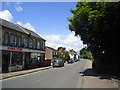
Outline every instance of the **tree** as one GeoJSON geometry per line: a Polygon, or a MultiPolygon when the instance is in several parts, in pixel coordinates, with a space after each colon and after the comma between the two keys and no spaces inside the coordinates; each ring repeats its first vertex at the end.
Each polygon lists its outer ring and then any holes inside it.
{"type": "Polygon", "coordinates": [[[64,51],[65,50],[67,49],[64,47],[58,47],[57,51],[61,50],[60,49],[64,51]]]}
{"type": "Polygon", "coordinates": [[[120,2],[85,2],[87,3],[82,2],[78,2],[75,10],[71,10],[72,14],[73,12],[73,17],[69,18],[68,19],[70,23],[69,24],[69,28],[71,31],[75,31],[75,34],[80,36],[83,41],[84,44],[87,44],[87,49],[91,51],[95,61],[94,63],[95,71],[99,72],[103,72],[115,74],[119,74],[119,66],[118,64],[119,60],[118,55],[119,57],[118,52],[116,52],[119,46],[117,43],[118,43],[118,32],[120,29],[120,24],[119,26],[120,18],[120,2]]]}
{"type": "Polygon", "coordinates": [[[65,51],[67,52],[64,53],[65,57],[64,59],[67,61],[70,59],[69,52],[65,51]]]}
{"type": "Polygon", "coordinates": [[[80,50],[80,54],[81,58],[88,59],[92,59],[92,56],[91,52],[86,49],[87,48],[83,48],[80,50]]]}

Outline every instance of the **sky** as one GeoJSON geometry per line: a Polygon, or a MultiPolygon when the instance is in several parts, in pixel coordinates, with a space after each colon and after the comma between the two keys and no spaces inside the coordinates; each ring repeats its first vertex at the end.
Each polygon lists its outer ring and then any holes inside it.
{"type": "Polygon", "coordinates": [[[3,2],[2,5],[2,9],[0,12],[0,18],[2,18],[8,21],[12,22],[16,24],[18,24],[35,32],[41,36],[46,40],[46,46],[48,46],[52,47],[56,49],[61,46],[66,48],[68,50],[73,49],[76,51],[78,51],[84,47],[83,43],[82,42],[78,36],[74,36],[75,33],[70,31],[68,27],[68,23],[69,23],[67,19],[68,17],[72,17],[72,14],[69,9],[71,8],[74,9],[76,8],[76,2],[3,2]]]}

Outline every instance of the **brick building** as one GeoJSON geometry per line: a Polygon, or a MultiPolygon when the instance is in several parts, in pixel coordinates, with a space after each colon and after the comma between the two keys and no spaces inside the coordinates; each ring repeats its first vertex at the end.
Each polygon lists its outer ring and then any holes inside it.
{"type": "Polygon", "coordinates": [[[46,52],[45,55],[46,61],[48,59],[53,60],[53,59],[58,57],[60,54],[57,50],[51,47],[46,46],[46,50],[45,48],[46,52]]]}

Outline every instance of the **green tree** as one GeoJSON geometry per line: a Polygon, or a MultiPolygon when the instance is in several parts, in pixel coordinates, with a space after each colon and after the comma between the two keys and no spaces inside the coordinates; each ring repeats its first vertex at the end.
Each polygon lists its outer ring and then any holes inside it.
{"type": "Polygon", "coordinates": [[[66,51],[64,54],[65,57],[63,58],[67,61],[70,59],[69,52],[66,51]]]}
{"type": "Polygon", "coordinates": [[[61,48],[63,51],[67,49],[64,47],[58,47],[57,51],[58,49],[58,52],[61,48]]]}
{"type": "Polygon", "coordinates": [[[120,20],[120,2],[85,2],[87,3],[82,2],[78,2],[75,10],[71,10],[72,14],[73,12],[73,17],[69,18],[68,19],[70,23],[69,24],[69,28],[71,31],[75,31],[75,34],[80,36],[83,41],[84,44],[87,44],[87,49],[91,51],[94,58],[94,65],[93,65],[96,71],[101,72],[112,73],[113,75],[113,72],[117,74],[119,74],[119,68],[118,70],[119,65],[118,64],[119,60],[118,55],[119,57],[118,52],[116,52],[119,46],[117,43],[118,43],[118,32],[120,29],[120,24],[119,26],[120,20]]]}
{"type": "Polygon", "coordinates": [[[91,52],[86,49],[87,48],[83,48],[80,50],[80,54],[81,58],[88,59],[92,60],[93,58],[91,52]]]}

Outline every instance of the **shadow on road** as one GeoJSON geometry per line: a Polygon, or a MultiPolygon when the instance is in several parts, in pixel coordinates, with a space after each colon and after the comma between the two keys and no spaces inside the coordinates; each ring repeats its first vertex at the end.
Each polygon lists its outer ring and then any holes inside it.
{"type": "Polygon", "coordinates": [[[92,68],[90,68],[86,69],[86,70],[82,72],[78,72],[82,75],[80,76],[90,76],[99,77],[99,79],[105,79],[110,80],[115,79],[120,80],[120,77],[116,76],[110,75],[99,74],[95,72],[92,68]]]}

